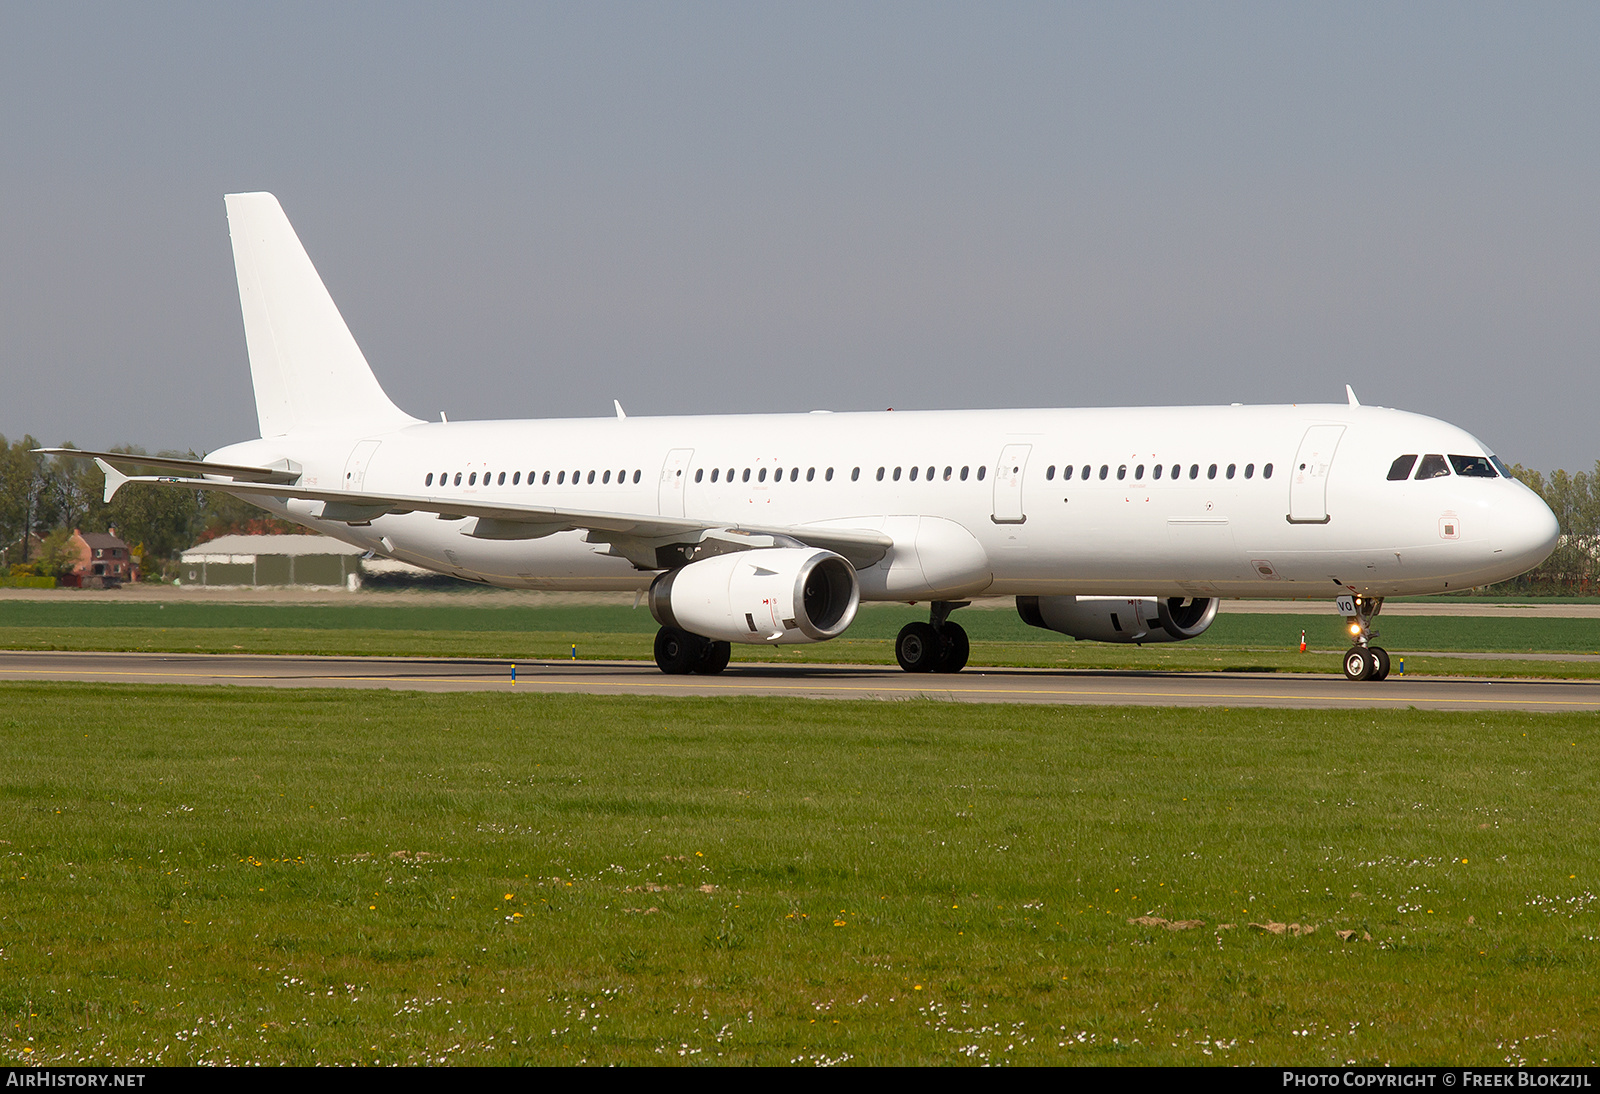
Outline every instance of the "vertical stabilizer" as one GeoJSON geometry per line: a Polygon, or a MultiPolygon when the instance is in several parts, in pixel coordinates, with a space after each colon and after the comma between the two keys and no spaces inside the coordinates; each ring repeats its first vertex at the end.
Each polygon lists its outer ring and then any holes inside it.
{"type": "Polygon", "coordinates": [[[308,429],[346,429],[353,433],[395,428],[418,421],[397,408],[384,393],[276,198],[267,192],[225,196],[261,436],[271,437],[308,429]]]}

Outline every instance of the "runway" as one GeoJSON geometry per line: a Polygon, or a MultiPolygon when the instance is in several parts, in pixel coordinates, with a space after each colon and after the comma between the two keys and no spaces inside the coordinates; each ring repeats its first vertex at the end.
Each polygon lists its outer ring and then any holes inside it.
{"type": "Polygon", "coordinates": [[[667,676],[641,662],[518,661],[499,660],[0,651],[0,680],[321,688],[373,688],[438,692],[579,693],[610,695],[775,696],[805,698],[1016,703],[1305,708],[1404,708],[1462,710],[1600,711],[1600,682],[1409,676],[1376,683],[1353,683],[1332,675],[1253,673],[1179,673],[1081,670],[971,669],[956,675],[913,675],[879,666],[807,666],[735,665],[719,676],[667,676]]]}

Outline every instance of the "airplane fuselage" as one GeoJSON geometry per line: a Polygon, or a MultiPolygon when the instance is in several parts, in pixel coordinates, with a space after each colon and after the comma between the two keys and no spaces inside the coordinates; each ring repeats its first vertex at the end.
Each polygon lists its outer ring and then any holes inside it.
{"type": "MultiPolygon", "coordinates": [[[[419,423],[368,435],[319,429],[241,443],[210,454],[212,460],[266,466],[287,459],[308,487],[475,502],[687,517],[732,526],[831,527],[880,531],[894,541],[883,559],[857,572],[862,600],[950,600],[978,595],[1131,594],[1166,597],[1333,597],[1345,591],[1372,597],[1443,592],[1508,579],[1543,561],[1555,544],[1555,520],[1536,494],[1501,473],[1390,479],[1393,463],[1401,454],[1491,457],[1472,435],[1433,418],[1377,407],[1326,405],[848,413],[419,423]]],[[[332,536],[420,566],[503,587],[608,590],[643,588],[656,576],[570,529],[534,539],[475,539],[472,519],[421,511],[380,515],[365,525],[318,518],[321,502],[268,499],[266,508],[332,536]]]]}

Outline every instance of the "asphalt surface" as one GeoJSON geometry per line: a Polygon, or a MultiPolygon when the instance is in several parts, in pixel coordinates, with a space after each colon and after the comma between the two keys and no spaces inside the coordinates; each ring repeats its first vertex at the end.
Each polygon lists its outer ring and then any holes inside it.
{"type": "Polygon", "coordinates": [[[506,660],[0,651],[0,679],[297,688],[373,688],[442,692],[558,692],[619,695],[760,695],[810,698],[1174,706],[1265,707],[1309,709],[1410,707],[1440,710],[1600,711],[1600,681],[1475,679],[1459,677],[1394,676],[1381,683],[1350,683],[1340,675],[971,669],[955,675],[914,675],[877,666],[806,666],[734,665],[718,676],[665,676],[652,665],[635,662],[523,661],[506,660]]]}

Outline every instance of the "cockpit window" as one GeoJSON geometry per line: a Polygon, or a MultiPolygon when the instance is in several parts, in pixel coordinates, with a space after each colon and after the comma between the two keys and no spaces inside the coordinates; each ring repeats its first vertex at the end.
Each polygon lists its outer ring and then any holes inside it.
{"type": "Polygon", "coordinates": [[[1487,457],[1451,454],[1449,460],[1456,474],[1460,476],[1471,477],[1492,478],[1497,477],[1495,470],[1487,457]]]}
{"type": "Polygon", "coordinates": [[[1509,479],[1514,477],[1511,471],[1498,456],[1492,455],[1489,458],[1494,467],[1500,472],[1501,476],[1509,479]]]}
{"type": "Polygon", "coordinates": [[[1440,454],[1427,454],[1422,457],[1415,477],[1419,480],[1448,476],[1450,472],[1444,456],[1440,454]]]}
{"type": "Polygon", "coordinates": [[[1400,481],[1408,479],[1417,459],[1417,454],[1402,455],[1395,459],[1390,468],[1387,477],[1389,481],[1400,481]]]}

